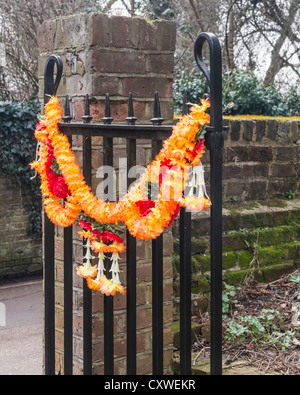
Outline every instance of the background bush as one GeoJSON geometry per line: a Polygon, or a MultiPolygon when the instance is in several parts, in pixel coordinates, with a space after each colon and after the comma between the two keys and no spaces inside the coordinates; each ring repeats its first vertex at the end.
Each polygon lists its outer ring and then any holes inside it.
{"type": "Polygon", "coordinates": [[[29,215],[30,225],[27,232],[34,237],[40,237],[42,232],[41,213],[42,203],[40,189],[40,182],[39,177],[31,178],[34,174],[28,164],[34,160],[36,153],[36,147],[37,143],[34,134],[35,126],[37,122],[37,115],[40,110],[40,104],[36,99],[27,103],[14,102],[8,101],[0,102],[0,171],[4,176],[14,178],[21,188],[24,208],[26,209],[29,215]]]}
{"type": "MultiPolygon", "coordinates": [[[[237,70],[232,72],[223,74],[223,107],[224,115],[255,115],[278,116],[300,116],[300,90],[293,86],[284,96],[278,89],[275,84],[267,86],[258,81],[257,77],[250,71],[245,71],[237,70]]],[[[208,92],[208,85],[206,79],[202,73],[197,71],[191,74],[187,74],[183,72],[177,72],[175,76],[174,89],[174,104],[176,113],[181,113],[182,109],[182,100],[185,90],[189,90],[189,100],[194,103],[198,103],[203,94],[208,92]]]]}

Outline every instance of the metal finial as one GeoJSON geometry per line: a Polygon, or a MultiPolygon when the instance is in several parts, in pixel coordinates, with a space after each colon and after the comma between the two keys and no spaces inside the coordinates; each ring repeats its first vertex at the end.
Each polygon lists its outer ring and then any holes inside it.
{"type": "Polygon", "coordinates": [[[158,92],[155,92],[154,110],[154,116],[151,120],[151,121],[153,124],[154,125],[161,125],[164,120],[161,116],[161,113],[160,104],[158,92]]]}
{"type": "Polygon", "coordinates": [[[66,97],[65,108],[65,115],[66,116],[62,117],[64,123],[70,123],[72,119],[72,116],[70,114],[70,105],[69,96],[67,93],[66,97]]]}
{"type": "Polygon", "coordinates": [[[134,117],[133,101],[132,97],[132,93],[130,91],[129,95],[128,110],[128,118],[127,116],[126,120],[129,125],[134,125],[137,119],[138,118],[134,117]]]}
{"type": "Polygon", "coordinates": [[[105,124],[111,124],[113,120],[112,116],[111,118],[110,103],[109,95],[107,92],[106,96],[105,105],[105,117],[101,119],[104,123],[105,124]]]}
{"type": "Polygon", "coordinates": [[[90,123],[90,121],[91,121],[93,117],[90,114],[89,97],[88,93],[87,95],[86,93],[85,102],[85,114],[82,118],[83,122],[86,123],[90,123]]]}

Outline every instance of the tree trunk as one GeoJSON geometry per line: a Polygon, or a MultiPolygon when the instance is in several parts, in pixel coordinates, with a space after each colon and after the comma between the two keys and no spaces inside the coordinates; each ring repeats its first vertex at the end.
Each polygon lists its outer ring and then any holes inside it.
{"type": "MultiPolygon", "coordinates": [[[[279,71],[283,68],[285,64],[285,60],[280,56],[280,52],[283,46],[286,39],[290,39],[292,43],[295,39],[295,35],[291,27],[294,21],[299,3],[299,0],[291,0],[290,5],[288,16],[285,19],[283,15],[279,10],[276,14],[273,9],[270,14],[273,20],[281,29],[281,33],[276,42],[271,53],[271,62],[265,76],[264,83],[267,85],[274,83],[275,78],[279,71]]],[[[264,0],[265,7],[268,7],[268,1],[264,0]]]]}
{"type": "Polygon", "coordinates": [[[232,70],[235,69],[234,52],[234,42],[235,38],[234,21],[234,19],[233,0],[228,0],[228,29],[226,33],[226,62],[228,70],[232,70]]]}

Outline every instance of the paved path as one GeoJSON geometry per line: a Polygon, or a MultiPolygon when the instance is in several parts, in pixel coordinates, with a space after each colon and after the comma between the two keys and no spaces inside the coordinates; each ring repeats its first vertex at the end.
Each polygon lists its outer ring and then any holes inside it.
{"type": "Polygon", "coordinates": [[[21,281],[15,281],[0,286],[0,375],[42,375],[43,353],[42,347],[43,333],[43,301],[42,278],[34,278],[21,281]]]}

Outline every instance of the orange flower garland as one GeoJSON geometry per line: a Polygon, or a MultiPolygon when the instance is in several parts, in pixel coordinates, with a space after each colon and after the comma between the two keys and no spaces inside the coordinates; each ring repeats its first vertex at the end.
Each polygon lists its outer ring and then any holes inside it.
{"type": "MultiPolygon", "coordinates": [[[[85,182],[79,166],[76,161],[67,137],[59,132],[58,125],[62,112],[57,97],[52,97],[45,108],[45,120],[41,120],[37,126],[35,136],[41,145],[39,152],[39,160],[32,163],[31,167],[41,175],[41,186],[44,202],[45,211],[52,222],[57,225],[67,227],[73,224],[82,211],[95,222],[102,224],[111,224],[123,221],[132,235],[139,239],[148,240],[158,237],[177,215],[181,206],[196,210],[204,210],[210,208],[210,200],[205,196],[192,196],[183,197],[183,192],[189,181],[193,167],[198,165],[204,152],[204,139],[196,138],[209,121],[209,115],[205,112],[209,106],[209,101],[202,100],[201,106],[193,105],[190,114],[183,117],[173,128],[173,132],[170,138],[164,142],[163,148],[138,182],[133,185],[125,196],[117,202],[106,202],[97,199],[85,182]],[[59,179],[63,186],[63,190],[68,195],[63,200],[53,193],[58,188],[50,188],[49,169],[49,151],[58,164],[60,175],[54,176],[53,180],[59,179]],[[155,200],[149,199],[147,186],[156,183],[159,187],[157,196],[155,200]],[[164,191],[168,191],[166,197],[164,191]]],[[[89,285],[93,289],[97,289],[106,294],[123,293],[125,288],[103,275],[103,269],[98,269],[102,274],[101,278],[92,279],[96,276],[96,270],[91,266],[88,258],[88,264],[78,269],[79,276],[86,277],[89,285]]],[[[102,252],[113,252],[113,264],[116,268],[113,274],[118,281],[118,252],[123,252],[125,248],[122,242],[115,241],[111,244],[107,245],[97,241],[97,235],[90,229],[86,229],[79,233],[89,242],[88,247],[99,253],[99,262],[103,260],[102,252]]]]}

